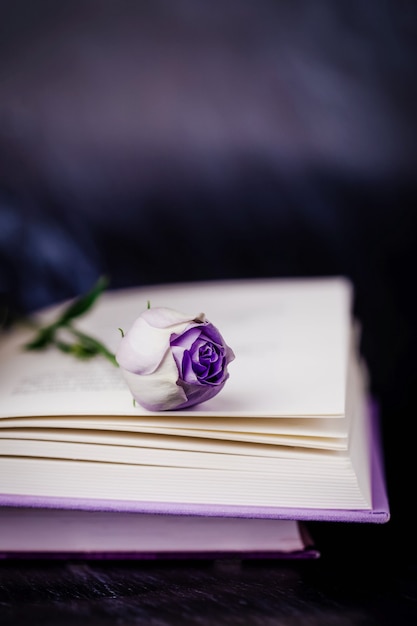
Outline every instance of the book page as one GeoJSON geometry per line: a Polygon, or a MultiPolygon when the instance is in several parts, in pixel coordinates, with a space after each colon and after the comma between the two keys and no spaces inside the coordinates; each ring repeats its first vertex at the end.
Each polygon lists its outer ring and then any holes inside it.
{"type": "MultiPolygon", "coordinates": [[[[181,437],[167,437],[161,436],[153,439],[153,445],[143,437],[139,437],[136,445],[105,444],[100,439],[96,442],[92,440],[72,441],[60,436],[53,439],[38,439],[19,437],[13,438],[5,437],[1,443],[2,456],[56,459],[128,464],[133,465],[184,467],[195,468],[230,469],[247,470],[249,456],[252,472],[261,467],[273,473],[276,458],[300,458],[308,459],[313,454],[315,458],[321,453],[323,461],[335,452],[341,453],[340,448],[329,448],[294,446],[261,445],[248,443],[242,446],[240,442],[225,440],[214,440],[194,439],[190,441],[181,437]]],[[[347,457],[346,447],[344,451],[347,457]]]]}
{"type": "MultiPolygon", "coordinates": [[[[178,412],[176,416],[160,417],[162,413],[148,417],[142,416],[131,417],[123,416],[60,416],[59,427],[75,429],[80,428],[116,430],[135,432],[145,432],[164,433],[173,428],[194,433],[197,437],[201,431],[206,431],[250,433],[254,432],[273,435],[336,438],[348,438],[348,424],[346,419],[338,417],[326,418],[263,418],[257,417],[253,418],[241,417],[232,418],[224,417],[217,417],[209,418],[199,415],[184,418],[184,413],[178,412]]],[[[30,417],[4,417],[0,419],[0,429],[32,427],[40,428],[53,428],[56,423],[56,416],[48,416],[42,417],[32,416],[30,417]]]]}
{"type": "MultiPolygon", "coordinates": [[[[222,511],[239,508],[241,513],[247,507],[249,516],[263,517],[265,512],[260,509],[266,507],[276,514],[281,507],[364,510],[372,508],[372,500],[358,488],[357,477],[348,456],[337,452],[279,448],[280,454],[273,457],[235,457],[226,453],[219,466],[200,467],[201,460],[190,466],[199,453],[183,454],[181,465],[171,463],[161,464],[170,451],[157,451],[157,464],[114,463],[71,459],[40,458],[25,456],[0,456],[0,500],[4,505],[55,502],[58,507],[70,508],[73,503],[80,508],[127,510],[147,512],[192,512],[197,506],[202,510],[222,511]]],[[[210,463],[209,452],[203,465],[210,463]]]]}
{"type": "MultiPolygon", "coordinates": [[[[120,337],[119,328],[128,329],[134,320],[146,307],[148,299],[152,306],[166,306],[197,315],[201,310],[216,325],[236,354],[236,359],[229,366],[230,378],[221,393],[209,401],[183,413],[188,416],[231,417],[324,417],[344,415],[349,340],[351,328],[351,285],[342,278],[309,280],[278,280],[274,279],[160,286],[109,292],[104,294],[94,309],[78,321],[78,327],[101,340],[112,350],[116,350],[120,337]]],[[[33,336],[29,331],[19,331],[3,337],[0,349],[0,417],[72,415],[121,416],[151,416],[139,406],[133,406],[132,399],[119,370],[100,358],[87,362],[80,362],[53,349],[42,352],[25,352],[22,345],[33,336]]],[[[53,308],[43,315],[49,320],[57,311],[53,308]]],[[[175,419],[177,413],[163,413],[175,419]]]]}

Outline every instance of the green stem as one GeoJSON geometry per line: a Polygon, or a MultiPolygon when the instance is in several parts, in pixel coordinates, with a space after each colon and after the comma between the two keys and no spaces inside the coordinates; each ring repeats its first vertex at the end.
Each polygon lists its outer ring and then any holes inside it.
{"type": "Polygon", "coordinates": [[[90,351],[92,356],[96,354],[100,354],[109,360],[113,365],[117,367],[118,365],[114,354],[108,350],[104,344],[94,338],[90,336],[85,334],[69,325],[67,325],[67,329],[76,337],[79,339],[80,343],[86,350],[90,351]]]}

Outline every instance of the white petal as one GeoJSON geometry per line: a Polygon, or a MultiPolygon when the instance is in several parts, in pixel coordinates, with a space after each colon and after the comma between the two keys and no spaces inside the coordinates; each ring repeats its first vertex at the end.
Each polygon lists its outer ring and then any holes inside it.
{"type": "Polygon", "coordinates": [[[156,328],[166,328],[176,326],[180,324],[189,323],[194,322],[192,321],[204,322],[205,318],[204,312],[194,316],[177,311],[173,309],[162,307],[158,307],[146,309],[141,315],[142,318],[146,320],[149,325],[156,328]]]}
{"type": "Polygon", "coordinates": [[[121,367],[132,372],[140,374],[149,374],[155,371],[169,348],[170,342],[170,337],[173,332],[178,333],[183,332],[188,325],[189,321],[174,325],[167,328],[157,328],[149,325],[142,315],[134,323],[130,329],[122,339],[116,354],[116,359],[121,367]]]}
{"type": "Polygon", "coordinates": [[[139,404],[150,410],[158,411],[174,409],[185,402],[187,397],[183,389],[176,384],[178,377],[178,370],[171,352],[168,352],[158,369],[153,373],[146,375],[139,375],[122,369],[123,375],[133,396],[139,404]]]}

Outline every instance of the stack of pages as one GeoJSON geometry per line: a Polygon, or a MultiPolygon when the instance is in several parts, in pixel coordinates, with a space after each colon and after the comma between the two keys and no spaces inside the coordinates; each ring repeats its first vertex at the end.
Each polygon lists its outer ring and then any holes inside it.
{"type": "MultiPolygon", "coordinates": [[[[93,309],[77,322],[79,329],[98,338],[115,352],[120,341],[120,328],[127,329],[148,305],[173,308],[195,316],[201,312],[218,328],[237,358],[229,365],[230,378],[219,396],[185,411],[151,413],[134,403],[119,369],[101,357],[81,362],[52,348],[41,352],[25,351],[24,346],[33,336],[33,330],[22,325],[2,334],[0,352],[0,554],[116,554],[131,555],[230,554],[296,556],[313,554],[301,522],[311,520],[386,522],[389,518],[376,411],[368,396],[367,372],[358,350],[358,329],[352,316],[353,290],[345,278],[227,281],[144,287],[104,293],[93,309]],[[90,530],[102,527],[102,536],[90,530]]],[[[45,323],[54,319],[62,304],[40,313],[36,320],[45,323]]]]}

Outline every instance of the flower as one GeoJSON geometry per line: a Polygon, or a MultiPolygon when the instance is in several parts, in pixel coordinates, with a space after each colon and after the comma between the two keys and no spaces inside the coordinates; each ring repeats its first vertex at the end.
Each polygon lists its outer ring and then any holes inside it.
{"type": "Polygon", "coordinates": [[[231,348],[227,346],[218,329],[206,319],[204,313],[194,316],[187,315],[169,308],[147,308],[136,320],[130,329],[122,338],[116,354],[116,359],[135,400],[146,409],[156,411],[182,409],[209,400],[220,392],[229,376],[227,366],[235,357],[231,348]]]}

